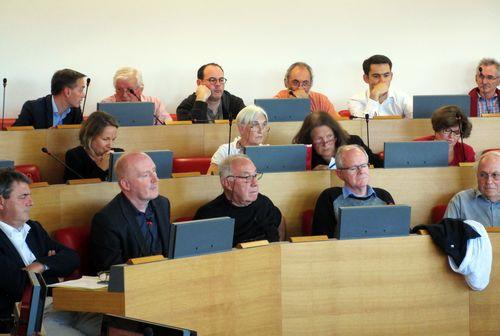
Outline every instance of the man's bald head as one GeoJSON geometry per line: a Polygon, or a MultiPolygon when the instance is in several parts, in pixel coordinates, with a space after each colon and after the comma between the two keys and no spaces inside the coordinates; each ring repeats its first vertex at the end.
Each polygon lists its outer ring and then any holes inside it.
{"type": "Polygon", "coordinates": [[[147,160],[147,159],[151,160],[147,154],[140,152],[133,152],[135,153],[130,153],[122,155],[117,161],[115,165],[115,170],[117,177],[118,181],[128,176],[135,171],[136,163],[142,160],[147,160]]]}

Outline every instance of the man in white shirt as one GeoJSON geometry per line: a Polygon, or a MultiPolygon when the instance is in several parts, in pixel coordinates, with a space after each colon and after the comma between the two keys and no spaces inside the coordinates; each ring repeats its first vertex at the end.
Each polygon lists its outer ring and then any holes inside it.
{"type": "Polygon", "coordinates": [[[363,63],[363,70],[364,72],[363,79],[369,86],[368,91],[354,95],[349,99],[348,106],[351,115],[364,118],[367,113],[370,118],[377,116],[400,116],[406,118],[412,118],[413,109],[412,104],[411,97],[404,93],[390,89],[390,84],[393,77],[391,60],[387,57],[383,55],[374,55],[367,59],[363,63]]]}
{"type": "Polygon", "coordinates": [[[24,175],[14,171],[9,170],[0,172],[0,266],[4,275],[0,279],[0,324],[1,332],[8,332],[10,322],[15,302],[20,301],[25,286],[27,282],[27,271],[41,273],[48,284],[58,282],[58,278],[70,275],[79,265],[79,257],[76,252],[51,239],[40,223],[29,219],[29,213],[33,204],[29,186],[30,180],[24,175]]]}

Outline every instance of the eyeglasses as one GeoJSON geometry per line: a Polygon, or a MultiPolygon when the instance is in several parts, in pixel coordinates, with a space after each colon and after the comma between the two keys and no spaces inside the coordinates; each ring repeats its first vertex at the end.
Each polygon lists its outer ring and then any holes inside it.
{"type": "Polygon", "coordinates": [[[364,163],[364,164],[353,166],[345,168],[336,168],[339,170],[347,171],[348,173],[353,174],[357,172],[358,171],[360,171],[369,167],[369,165],[368,163],[364,163]]]}
{"type": "Polygon", "coordinates": [[[257,122],[253,122],[250,127],[251,130],[255,132],[259,131],[263,132],[267,132],[270,130],[270,126],[266,123],[262,123],[262,124],[257,122]]]}
{"type": "Polygon", "coordinates": [[[211,78],[206,79],[210,84],[214,85],[218,83],[221,84],[225,84],[227,81],[227,79],[223,77],[217,78],[213,77],[209,77],[211,78]]]}
{"type": "Polygon", "coordinates": [[[110,282],[109,281],[110,272],[108,271],[102,271],[97,273],[97,276],[99,280],[99,282],[104,283],[110,282]]]}
{"type": "Polygon", "coordinates": [[[491,175],[491,178],[495,181],[500,181],[500,173],[498,172],[496,172],[489,174],[485,172],[481,172],[480,174],[479,172],[479,177],[482,179],[487,181],[491,175]]]}
{"type": "Polygon", "coordinates": [[[255,179],[255,180],[259,180],[262,178],[263,174],[264,173],[258,172],[252,175],[242,176],[238,176],[230,175],[226,177],[229,178],[236,178],[244,180],[244,182],[248,184],[249,183],[255,179]]]}
{"type": "Polygon", "coordinates": [[[482,80],[486,79],[488,81],[493,81],[497,79],[498,77],[499,76],[487,75],[486,76],[481,73],[477,75],[479,79],[480,78],[482,80]]]}
{"type": "Polygon", "coordinates": [[[304,81],[292,80],[291,82],[294,87],[302,87],[306,88],[311,86],[311,82],[306,80],[304,81]]]}
{"type": "Polygon", "coordinates": [[[335,140],[336,138],[334,134],[329,134],[324,137],[313,139],[312,140],[313,144],[317,145],[324,144],[328,143],[335,140]]]}
{"type": "Polygon", "coordinates": [[[460,136],[461,133],[460,130],[445,129],[440,131],[443,135],[447,135],[447,136],[451,135],[456,136],[460,136]]]}

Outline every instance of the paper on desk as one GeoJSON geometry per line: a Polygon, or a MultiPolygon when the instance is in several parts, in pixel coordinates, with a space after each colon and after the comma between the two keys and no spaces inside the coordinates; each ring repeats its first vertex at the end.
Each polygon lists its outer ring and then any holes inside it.
{"type": "Polygon", "coordinates": [[[107,283],[98,283],[99,280],[98,277],[86,276],[82,276],[82,278],[75,280],[73,280],[57,283],[49,285],[49,287],[60,287],[73,288],[94,289],[98,289],[107,287],[107,283]]]}

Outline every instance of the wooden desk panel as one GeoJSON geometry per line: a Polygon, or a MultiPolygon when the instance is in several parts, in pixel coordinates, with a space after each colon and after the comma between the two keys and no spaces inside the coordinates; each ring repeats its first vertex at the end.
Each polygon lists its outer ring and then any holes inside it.
{"type": "Polygon", "coordinates": [[[461,276],[454,274],[446,264],[446,260],[433,244],[429,236],[423,237],[412,237],[351,240],[282,245],[282,283],[283,335],[469,335],[469,292],[461,276]]]}

